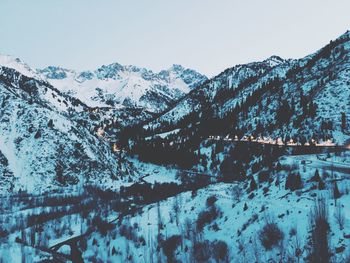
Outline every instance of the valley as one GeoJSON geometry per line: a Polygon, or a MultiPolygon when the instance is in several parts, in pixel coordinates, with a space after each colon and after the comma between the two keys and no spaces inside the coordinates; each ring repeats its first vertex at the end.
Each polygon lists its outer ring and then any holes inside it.
{"type": "Polygon", "coordinates": [[[196,71],[175,65],[168,69],[157,72],[134,66],[124,66],[118,63],[101,66],[95,70],[81,72],[53,66],[42,69],[33,69],[19,59],[0,55],[0,262],[305,262],[348,262],[350,238],[350,153],[349,148],[350,132],[350,33],[347,32],[316,52],[301,59],[283,59],[277,56],[272,56],[262,61],[234,66],[209,79],[196,71]]]}
{"type": "MultiPolygon", "coordinates": [[[[103,261],[109,258],[122,261],[127,257],[144,263],[144,248],[153,247],[156,252],[159,238],[168,240],[175,236],[180,240],[173,253],[174,257],[186,261],[200,257],[198,249],[205,249],[205,243],[223,239],[228,245],[234,238],[238,242],[248,242],[248,246],[258,246],[244,237],[256,234],[260,223],[267,216],[271,216],[281,224],[289,224],[291,228],[297,228],[297,236],[286,236],[285,246],[289,247],[288,242],[292,243],[294,238],[304,239],[306,225],[294,216],[308,213],[308,207],[312,207],[316,196],[322,196],[332,203],[332,183],[336,182],[341,185],[342,197],[333,200],[342,206],[344,217],[348,218],[347,210],[350,181],[349,173],[350,159],[350,151],[332,153],[297,155],[285,155],[278,158],[282,168],[275,168],[272,176],[265,178],[259,173],[252,178],[258,182],[255,190],[245,182],[224,183],[209,178],[203,183],[203,175],[188,171],[174,170],[173,180],[165,182],[171,174],[164,175],[164,167],[153,165],[151,173],[144,176],[139,183],[132,184],[118,194],[109,191],[105,192],[98,189],[68,189],[64,192],[47,194],[37,196],[28,194],[8,195],[2,207],[1,224],[12,232],[1,231],[2,239],[7,240],[0,248],[3,252],[9,250],[9,243],[14,251],[32,253],[43,259],[52,259],[56,262],[83,262],[82,258],[96,257],[103,261]],[[208,228],[204,225],[204,229],[196,230],[194,225],[198,227],[201,209],[206,209],[202,200],[214,199],[214,206],[218,208],[217,220],[205,219],[204,224],[209,224],[208,228]],[[285,188],[286,176],[292,172],[301,172],[303,187],[294,193],[285,188]],[[312,179],[316,170],[320,171],[326,187],[319,193],[316,179],[312,179]],[[203,244],[204,248],[187,247],[193,242],[203,244]],[[292,202],[292,206],[283,213],[284,202],[292,202]],[[150,183],[150,191],[143,192],[141,186],[150,183]],[[183,182],[192,176],[192,184],[183,182]],[[251,214],[251,221],[245,222],[244,218],[250,218],[247,213],[251,214]],[[153,178],[151,183],[145,181],[147,177],[153,178]],[[293,207],[299,210],[297,214],[293,213],[293,207]],[[78,248],[86,247],[82,254],[78,248]],[[186,252],[186,246],[193,255],[186,252]],[[235,215],[235,219],[231,218],[229,214],[235,215]],[[236,224],[229,223],[234,219],[236,224]],[[248,203],[248,209],[243,208],[248,203]],[[92,250],[96,254],[89,254],[92,250]],[[161,189],[162,185],[167,188],[161,189]],[[175,185],[179,186],[178,191],[175,185]]],[[[345,228],[339,230],[335,222],[331,227],[333,243],[340,247],[347,246],[346,238],[341,237],[350,235],[345,228]]],[[[258,256],[243,252],[238,245],[236,249],[227,252],[242,259],[258,256]]],[[[276,256],[279,251],[273,251],[259,256],[263,258],[276,256]]],[[[153,252],[146,257],[157,261],[157,253],[153,252]]],[[[333,215],[334,211],[333,207],[328,214],[333,215]]],[[[285,250],[286,255],[294,252],[285,250]]]]}

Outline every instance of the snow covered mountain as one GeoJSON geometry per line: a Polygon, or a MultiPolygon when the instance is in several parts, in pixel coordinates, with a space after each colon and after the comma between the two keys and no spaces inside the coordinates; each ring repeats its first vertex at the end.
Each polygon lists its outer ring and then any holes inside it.
{"type": "Polygon", "coordinates": [[[146,69],[133,66],[123,66],[117,63],[103,66],[94,71],[77,72],[72,70],[51,66],[37,71],[52,84],[52,85],[61,91],[76,97],[91,107],[116,107],[122,105],[128,107],[141,107],[152,112],[161,112],[171,105],[197,86],[203,83],[208,78],[191,69],[186,69],[179,65],[174,65],[170,68],[156,73],[146,69]]]}
{"type": "Polygon", "coordinates": [[[286,140],[292,139],[296,142],[304,142],[313,139],[318,141],[330,139],[337,143],[343,143],[349,138],[350,102],[350,33],[349,31],[325,47],[313,54],[301,59],[293,60],[284,60],[274,56],[262,62],[258,62],[236,66],[211,79],[191,92],[161,116],[143,127],[148,135],[171,131],[180,127],[186,127],[193,130],[204,128],[210,133],[223,135],[265,137],[286,140]],[[213,125],[214,119],[217,125],[213,125]]]}
{"type": "Polygon", "coordinates": [[[229,97],[235,97],[236,93],[240,92],[244,96],[249,93],[249,90],[245,90],[246,86],[255,84],[259,78],[264,76],[271,71],[277,66],[281,66],[281,69],[275,70],[277,75],[282,74],[289,68],[290,61],[286,61],[281,58],[276,56],[272,56],[264,61],[251,63],[242,65],[238,65],[232,68],[226,70],[222,73],[206,82],[191,92],[165,113],[148,125],[154,129],[156,129],[170,121],[175,124],[176,123],[187,116],[196,112],[200,112],[202,108],[215,107],[220,108],[220,102],[217,100],[221,92],[228,88],[233,89],[229,97]]]}
{"type": "Polygon", "coordinates": [[[39,73],[38,75],[36,71],[37,70],[34,70],[20,59],[19,58],[15,58],[8,55],[5,55],[0,53],[0,65],[3,67],[11,68],[14,69],[23,75],[27,76],[28,77],[33,77],[39,79],[40,79],[39,73]]]}
{"type": "Polygon", "coordinates": [[[350,155],[345,147],[337,147],[332,143],[349,144],[350,88],[350,33],[348,32],[323,48],[302,59],[286,60],[273,56],[263,61],[234,66],[209,80],[202,79],[197,87],[200,76],[179,66],[157,73],[138,68],[113,64],[91,72],[77,72],[55,67],[34,71],[19,60],[3,57],[0,61],[0,197],[7,201],[0,203],[0,260],[20,262],[38,256],[45,261],[132,262],[349,262],[350,190],[350,155]],[[331,143],[326,147],[316,147],[314,143],[331,143]]]}
{"type": "Polygon", "coordinates": [[[112,152],[109,143],[99,139],[96,135],[90,132],[90,127],[87,122],[89,110],[87,106],[78,100],[63,94],[46,82],[32,77],[36,74],[25,66],[22,62],[5,60],[5,66],[0,65],[0,183],[0,192],[24,190],[34,192],[48,191],[60,186],[83,184],[93,184],[97,181],[112,182],[118,179],[123,172],[117,162],[117,158],[112,152]]]}

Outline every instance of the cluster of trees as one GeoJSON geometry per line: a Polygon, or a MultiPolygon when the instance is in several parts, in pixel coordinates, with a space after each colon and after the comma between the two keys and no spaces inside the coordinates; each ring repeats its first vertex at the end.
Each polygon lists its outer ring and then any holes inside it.
{"type": "Polygon", "coordinates": [[[316,114],[317,108],[317,104],[313,102],[311,94],[312,92],[307,96],[305,96],[301,88],[300,91],[300,106],[302,110],[302,114],[303,118],[309,117],[314,118],[316,114]]]}
{"type": "Polygon", "coordinates": [[[147,162],[151,162],[159,164],[176,164],[183,168],[189,168],[198,163],[199,159],[198,149],[193,145],[193,142],[186,138],[181,138],[179,143],[175,143],[170,140],[166,140],[159,138],[150,141],[142,140],[135,142],[131,149],[131,154],[137,154],[140,160],[147,162]]]}
{"type": "Polygon", "coordinates": [[[260,74],[256,75],[250,76],[244,79],[239,83],[237,87],[231,87],[228,85],[218,90],[213,100],[214,103],[222,104],[226,102],[228,99],[236,97],[243,89],[255,83],[259,80],[260,76],[260,74]]]}
{"type": "MultiPolygon", "coordinates": [[[[134,136],[134,142],[132,148],[132,153],[137,154],[142,160],[156,162],[166,164],[175,162],[185,167],[189,167],[199,161],[200,157],[198,151],[199,145],[203,139],[210,135],[217,134],[222,135],[226,134],[230,131],[236,135],[243,136],[244,132],[244,128],[239,128],[239,114],[247,115],[249,108],[257,104],[260,100],[262,95],[269,91],[280,88],[282,84],[281,80],[276,77],[265,83],[251,93],[229,110],[222,116],[218,115],[216,106],[206,100],[204,94],[202,97],[203,103],[201,113],[194,111],[186,116],[176,123],[176,128],[181,128],[181,134],[176,137],[172,136],[165,139],[155,137],[148,141],[143,140],[137,134],[140,130],[133,133],[129,130],[128,134],[129,138],[134,136]]],[[[243,80],[236,89],[228,88],[220,89],[216,95],[214,101],[218,101],[222,102],[234,97],[240,90],[256,81],[256,76],[243,80]]],[[[148,130],[141,134],[144,136],[154,134],[156,131],[148,130]]],[[[164,127],[168,130],[174,125],[170,120],[164,127]]],[[[262,133],[264,128],[261,124],[257,126],[262,133]]],[[[159,132],[163,129],[158,129],[157,132],[159,132]]]]}
{"type": "Polygon", "coordinates": [[[289,102],[288,99],[283,99],[280,103],[276,113],[276,122],[282,124],[288,123],[290,120],[292,116],[296,116],[296,118],[297,119],[293,122],[295,127],[300,127],[302,121],[309,117],[313,119],[316,115],[317,109],[317,104],[313,102],[312,97],[311,95],[305,96],[303,90],[299,88],[299,105],[301,110],[301,114],[297,117],[297,105],[293,97],[289,102]]]}
{"type": "Polygon", "coordinates": [[[248,144],[243,142],[237,142],[235,146],[231,148],[228,154],[220,165],[220,170],[221,180],[225,182],[241,181],[247,179],[247,171],[250,170],[254,173],[265,168],[269,171],[273,168],[274,164],[278,157],[284,153],[284,149],[270,145],[264,145],[253,143],[248,144]],[[261,159],[257,162],[253,162],[251,161],[257,158],[261,159]]]}
{"type": "Polygon", "coordinates": [[[144,204],[150,203],[154,203],[165,199],[172,196],[175,196],[180,193],[186,191],[194,191],[208,185],[210,181],[208,177],[204,175],[200,175],[195,178],[191,181],[187,180],[187,181],[180,185],[175,183],[163,183],[161,184],[157,183],[153,184],[147,183],[136,183],[130,186],[125,187],[121,187],[120,192],[120,197],[125,199],[129,199],[129,197],[132,197],[134,201],[144,204]]]}

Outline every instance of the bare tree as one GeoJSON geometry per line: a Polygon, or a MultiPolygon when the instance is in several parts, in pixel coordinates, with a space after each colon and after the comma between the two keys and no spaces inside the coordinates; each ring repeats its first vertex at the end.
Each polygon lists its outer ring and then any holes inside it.
{"type": "Polygon", "coordinates": [[[293,254],[293,258],[295,258],[297,259],[297,263],[299,263],[303,253],[303,248],[301,242],[300,237],[296,229],[295,228],[295,233],[293,237],[292,244],[293,254]]]}
{"type": "Polygon", "coordinates": [[[241,236],[239,240],[237,242],[238,246],[238,250],[241,255],[242,255],[242,260],[243,258],[242,262],[245,263],[246,261],[246,248],[244,240],[242,236],[241,236]]]}
{"type": "Polygon", "coordinates": [[[162,216],[161,218],[160,204],[161,203],[157,202],[157,219],[158,235],[158,243],[161,239],[161,230],[163,229],[162,216]]]}
{"type": "Polygon", "coordinates": [[[178,196],[175,196],[173,206],[173,210],[175,217],[176,224],[178,227],[179,223],[179,219],[180,207],[179,203],[178,196]]]}
{"type": "Polygon", "coordinates": [[[335,208],[334,216],[336,221],[338,224],[340,228],[340,230],[343,230],[344,228],[345,221],[345,217],[343,209],[343,206],[338,202],[335,208]]]}
{"type": "Polygon", "coordinates": [[[328,217],[328,211],[325,199],[321,198],[316,202],[313,210],[311,211],[309,219],[310,219],[311,237],[311,249],[309,257],[309,261],[313,263],[328,263],[330,260],[330,255],[328,239],[329,228],[328,217]]]}
{"type": "Polygon", "coordinates": [[[279,255],[280,257],[279,262],[285,262],[286,251],[286,247],[285,240],[283,239],[279,242],[278,247],[279,255]]]}
{"type": "Polygon", "coordinates": [[[257,234],[253,239],[252,242],[252,250],[254,258],[256,263],[259,263],[260,261],[260,251],[257,240],[258,238],[257,234]]]}

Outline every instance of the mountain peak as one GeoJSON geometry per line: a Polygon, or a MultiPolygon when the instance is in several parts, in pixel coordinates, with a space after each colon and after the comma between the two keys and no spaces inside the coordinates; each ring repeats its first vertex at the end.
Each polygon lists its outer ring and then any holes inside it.
{"type": "Polygon", "coordinates": [[[337,38],[340,39],[349,39],[350,41],[350,32],[348,29],[346,32],[339,37],[337,38]]]}
{"type": "Polygon", "coordinates": [[[174,64],[167,70],[171,71],[175,71],[179,72],[180,70],[180,72],[185,70],[185,69],[182,65],[178,64],[174,64]]]}
{"type": "Polygon", "coordinates": [[[264,60],[263,62],[269,64],[271,66],[275,66],[285,62],[286,61],[282,58],[276,55],[274,55],[264,60]]]}
{"type": "Polygon", "coordinates": [[[0,66],[1,66],[13,69],[24,75],[28,77],[35,77],[39,79],[41,78],[37,75],[36,71],[29,67],[28,65],[18,58],[15,58],[11,56],[3,54],[0,53],[0,66]]]}
{"type": "Polygon", "coordinates": [[[155,72],[146,68],[130,65],[124,65],[117,63],[112,63],[107,65],[103,65],[95,70],[91,71],[76,71],[55,66],[50,66],[43,69],[38,69],[37,72],[46,79],[54,86],[61,91],[76,95],[81,100],[88,105],[93,107],[100,106],[104,107],[108,105],[118,105],[127,99],[132,102],[127,104],[146,108],[151,111],[155,111],[164,110],[170,102],[174,102],[207,79],[205,76],[191,69],[184,68],[183,66],[176,64],[172,65],[169,69],[155,72]]]}
{"type": "Polygon", "coordinates": [[[103,65],[99,68],[96,71],[97,76],[102,79],[115,78],[118,72],[122,71],[126,68],[120,64],[115,62],[116,63],[114,63],[107,65],[103,65]]]}
{"type": "Polygon", "coordinates": [[[37,70],[39,72],[37,73],[43,74],[46,78],[51,79],[63,79],[67,78],[69,72],[70,73],[74,73],[74,71],[64,68],[57,66],[49,66],[45,68],[37,70]]]}

